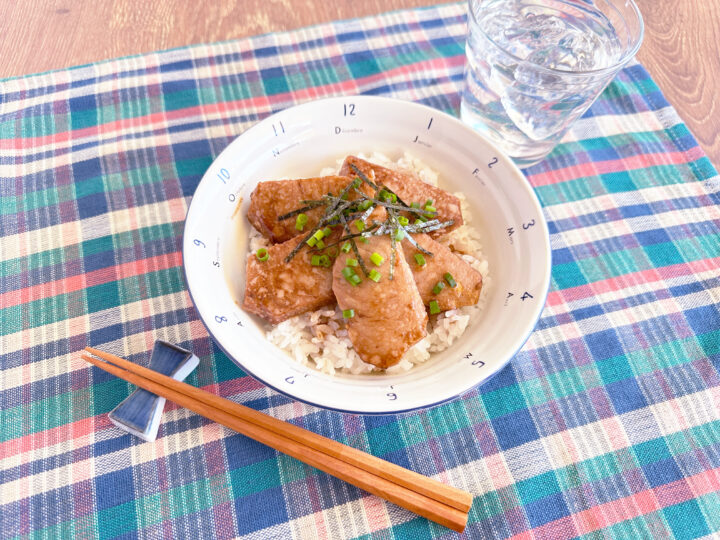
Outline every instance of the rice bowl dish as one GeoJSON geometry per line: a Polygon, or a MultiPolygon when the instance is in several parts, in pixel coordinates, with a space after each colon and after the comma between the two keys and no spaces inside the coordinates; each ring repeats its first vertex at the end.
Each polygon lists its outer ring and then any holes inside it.
{"type": "MultiPolygon", "coordinates": [[[[239,376],[248,375],[273,390],[313,406],[355,414],[394,414],[430,407],[453,399],[488,379],[506,365],[528,339],[542,312],[550,282],[550,240],[544,214],[535,192],[520,170],[501,151],[456,118],[425,105],[377,96],[345,96],[310,101],[270,115],[238,136],[209,166],[189,203],[183,234],[182,262],[189,293],[202,326],[192,325],[192,336],[205,336],[205,328],[216,346],[240,369],[239,376]],[[334,375],[329,375],[329,366],[319,370],[314,359],[306,355],[297,362],[292,353],[293,345],[289,339],[287,351],[269,340],[273,328],[266,319],[242,307],[249,276],[246,267],[252,232],[248,219],[252,194],[261,181],[316,176],[324,166],[337,170],[337,158],[352,154],[370,156],[378,150],[396,162],[405,159],[402,152],[409,151],[441,176],[438,183],[450,193],[463,191],[472,214],[470,225],[481,233],[482,259],[488,260],[490,273],[477,302],[483,314],[472,314],[463,333],[442,351],[434,351],[426,362],[415,362],[410,370],[361,371],[354,374],[340,362],[333,363],[334,375]],[[356,104],[356,116],[346,116],[344,106],[350,102],[356,104]],[[336,126],[353,130],[336,134],[336,126]]],[[[334,303],[326,303],[307,311],[334,311],[334,303]]],[[[330,356],[335,340],[324,340],[327,351],[314,357],[330,356]]],[[[330,321],[330,314],[311,323],[317,328],[330,321]]],[[[338,357],[347,362],[346,345],[339,344],[338,357]]],[[[341,330],[348,322],[335,318],[341,330]]],[[[461,260],[475,275],[481,275],[461,260]]],[[[212,357],[223,358],[216,350],[212,357]]],[[[385,275],[386,265],[378,269],[385,275]]],[[[383,339],[384,330],[376,333],[383,339]]]]}
{"type": "MultiPolygon", "coordinates": [[[[382,370],[364,361],[356,351],[348,334],[342,310],[336,305],[324,307],[291,317],[275,325],[265,325],[267,340],[289,354],[300,365],[307,366],[329,375],[342,374],[395,374],[405,372],[431,359],[432,355],[448,348],[480,317],[491,287],[491,280],[488,261],[483,254],[480,232],[473,226],[472,214],[463,193],[457,192],[452,194],[460,200],[463,224],[435,239],[446,246],[482,276],[482,288],[477,303],[448,310],[430,317],[427,324],[427,334],[410,348],[395,365],[382,370]]],[[[372,163],[395,170],[411,173],[430,186],[443,188],[443,183],[438,173],[414,156],[406,152],[396,161],[384,154],[376,152],[371,154],[358,156],[372,163]]],[[[247,257],[253,257],[257,251],[270,246],[271,242],[255,228],[250,227],[247,257]]],[[[340,157],[337,168],[326,168],[319,171],[320,176],[336,175],[342,162],[340,157]]]]}

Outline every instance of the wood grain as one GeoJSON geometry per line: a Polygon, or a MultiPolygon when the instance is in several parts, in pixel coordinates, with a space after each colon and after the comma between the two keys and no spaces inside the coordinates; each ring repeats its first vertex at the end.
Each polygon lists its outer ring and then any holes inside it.
{"type": "MultiPolygon", "coordinates": [[[[22,75],[92,62],[99,60],[197,43],[218,41],[270,32],[287,30],[317,23],[381,13],[389,10],[435,4],[432,0],[254,0],[196,2],[188,0],[169,0],[158,2],[142,0],[36,0],[32,1],[0,0],[0,76],[22,75]]],[[[720,41],[720,7],[719,1],[637,0],[646,24],[645,40],[638,56],[716,165],[720,165],[720,99],[716,96],[720,85],[720,58],[717,45],[720,41]]]]}
{"type": "Polygon", "coordinates": [[[645,66],[664,93],[669,102],[674,106],[717,168],[720,164],[720,100],[717,93],[720,88],[720,55],[718,51],[720,36],[720,2],[714,0],[706,2],[686,2],[671,0],[636,0],[642,14],[646,27],[644,42],[637,57],[645,66]]]}

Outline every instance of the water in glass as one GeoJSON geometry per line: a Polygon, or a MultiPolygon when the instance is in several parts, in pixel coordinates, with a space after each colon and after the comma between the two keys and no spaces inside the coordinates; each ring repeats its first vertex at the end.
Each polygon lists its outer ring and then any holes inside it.
{"type": "Polygon", "coordinates": [[[466,46],[467,62],[461,108],[462,119],[491,138],[522,167],[538,161],[550,152],[572,122],[585,111],[614,75],[616,71],[606,69],[617,65],[625,51],[615,27],[603,13],[593,8],[591,3],[560,0],[490,0],[470,3],[468,41],[466,46]]]}

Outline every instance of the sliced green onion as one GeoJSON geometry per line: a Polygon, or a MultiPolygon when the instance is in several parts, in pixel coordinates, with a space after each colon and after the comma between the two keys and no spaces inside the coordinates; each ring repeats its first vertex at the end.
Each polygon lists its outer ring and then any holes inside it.
{"type": "Polygon", "coordinates": [[[355,314],[353,309],[345,309],[347,310],[343,310],[342,315],[343,313],[343,318],[346,319],[353,318],[355,314]]]}
{"type": "Polygon", "coordinates": [[[346,261],[346,266],[351,267],[357,267],[358,265],[359,264],[357,259],[353,258],[347,258],[346,261]]]}
{"type": "Polygon", "coordinates": [[[256,251],[256,256],[259,261],[263,262],[268,260],[269,258],[269,254],[266,248],[261,248],[256,251]]]}
{"type": "Polygon", "coordinates": [[[380,196],[383,200],[388,201],[393,203],[397,202],[397,198],[396,194],[393,193],[383,189],[380,193],[380,196]]]}
{"type": "Polygon", "coordinates": [[[457,287],[457,283],[454,279],[452,275],[449,273],[444,273],[444,278],[447,282],[450,287],[453,288],[457,287]]]}
{"type": "Polygon", "coordinates": [[[418,218],[419,220],[423,222],[427,222],[428,220],[429,219],[425,216],[421,215],[418,218]]]}
{"type": "Polygon", "coordinates": [[[424,206],[432,206],[433,204],[433,200],[431,199],[427,199],[424,206]]]}
{"type": "Polygon", "coordinates": [[[425,211],[435,213],[437,212],[437,210],[434,206],[430,205],[426,205],[424,208],[425,211]]]}
{"type": "Polygon", "coordinates": [[[320,256],[318,255],[312,255],[311,260],[311,265],[314,266],[320,266],[320,256]]]}
{"type": "Polygon", "coordinates": [[[414,225],[417,226],[422,224],[423,222],[423,220],[419,218],[418,218],[414,221],[414,225]]]}
{"type": "Polygon", "coordinates": [[[433,294],[438,294],[445,288],[445,284],[443,281],[439,281],[434,287],[432,290],[433,294]]]}
{"type": "Polygon", "coordinates": [[[352,285],[357,286],[361,281],[360,277],[356,274],[353,268],[345,266],[341,272],[346,281],[352,285]]]}
{"type": "Polygon", "coordinates": [[[359,205],[359,209],[363,210],[367,210],[373,204],[371,200],[368,200],[370,199],[364,201],[359,205]]]}
{"type": "Polygon", "coordinates": [[[313,247],[316,245],[317,241],[317,239],[313,236],[311,236],[307,241],[306,243],[311,247],[313,247]]]}
{"type": "Polygon", "coordinates": [[[362,182],[363,181],[359,178],[355,178],[352,183],[352,188],[358,188],[361,186],[362,182]]]}
{"type": "Polygon", "coordinates": [[[437,314],[441,312],[438,302],[434,300],[433,300],[429,302],[430,314],[437,314]]]}
{"type": "Polygon", "coordinates": [[[409,220],[407,217],[403,216],[399,216],[398,219],[399,224],[403,226],[407,226],[409,222],[409,220]]]}
{"type": "Polygon", "coordinates": [[[420,204],[416,202],[412,202],[411,204],[411,208],[421,209],[421,205],[420,204]]]}
{"type": "Polygon", "coordinates": [[[366,244],[369,241],[368,238],[364,237],[360,237],[359,239],[361,242],[366,244]]]}
{"type": "Polygon", "coordinates": [[[328,249],[327,253],[331,258],[335,258],[339,255],[339,251],[337,246],[332,246],[328,249]]]}
{"type": "Polygon", "coordinates": [[[332,234],[332,230],[330,227],[326,227],[322,229],[322,231],[323,237],[327,237],[331,235],[332,234]]]}
{"type": "Polygon", "coordinates": [[[351,249],[351,243],[349,242],[345,242],[341,248],[341,251],[344,253],[348,253],[351,249]]]}
{"type": "Polygon", "coordinates": [[[384,261],[384,257],[378,253],[374,251],[370,257],[370,259],[376,266],[380,266],[382,265],[384,261]]]}
{"type": "Polygon", "coordinates": [[[317,242],[323,239],[325,235],[323,231],[324,230],[318,230],[313,234],[312,238],[315,238],[317,242]]]}
{"type": "Polygon", "coordinates": [[[325,244],[323,240],[318,240],[315,245],[316,248],[319,249],[323,249],[325,248],[325,244]]]}
{"type": "Polygon", "coordinates": [[[369,278],[370,279],[377,283],[379,281],[381,277],[381,273],[379,272],[375,269],[371,269],[368,276],[369,278]]]}
{"type": "Polygon", "coordinates": [[[296,220],[295,226],[296,230],[301,231],[305,228],[304,227],[308,222],[308,217],[305,213],[301,213],[297,215],[296,220]]]}
{"type": "Polygon", "coordinates": [[[416,262],[419,266],[424,266],[426,265],[426,261],[422,253],[414,253],[414,258],[416,262]]]}
{"type": "Polygon", "coordinates": [[[362,232],[365,228],[365,224],[363,221],[359,220],[355,220],[354,223],[355,226],[359,232],[362,232]]]}
{"type": "Polygon", "coordinates": [[[405,236],[406,233],[405,233],[404,229],[397,229],[394,234],[395,239],[398,241],[402,241],[405,236]]]}
{"type": "Polygon", "coordinates": [[[329,256],[324,254],[319,257],[319,261],[320,265],[326,268],[329,268],[332,264],[329,256]]]}

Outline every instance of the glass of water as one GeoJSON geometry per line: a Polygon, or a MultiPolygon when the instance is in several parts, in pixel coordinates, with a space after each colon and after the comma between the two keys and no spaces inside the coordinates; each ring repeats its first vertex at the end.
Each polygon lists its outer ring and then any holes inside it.
{"type": "Polygon", "coordinates": [[[466,48],[467,61],[461,107],[461,118],[495,143],[521,167],[531,166],[546,157],[576,119],[584,113],[621,68],[635,55],[641,43],[644,29],[641,15],[633,0],[469,0],[468,33],[466,48]]]}

